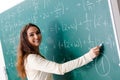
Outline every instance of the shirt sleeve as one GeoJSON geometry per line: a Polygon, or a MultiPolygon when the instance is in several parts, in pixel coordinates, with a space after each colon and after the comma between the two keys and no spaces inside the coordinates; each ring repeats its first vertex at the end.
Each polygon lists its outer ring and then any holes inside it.
{"type": "Polygon", "coordinates": [[[66,62],[61,64],[51,61],[45,59],[40,56],[33,54],[28,55],[27,59],[27,63],[30,68],[35,70],[39,70],[44,72],[56,74],[62,75],[77,68],[82,66],[92,61],[93,60],[90,56],[89,53],[86,53],[86,54],[76,59],[66,62]]]}

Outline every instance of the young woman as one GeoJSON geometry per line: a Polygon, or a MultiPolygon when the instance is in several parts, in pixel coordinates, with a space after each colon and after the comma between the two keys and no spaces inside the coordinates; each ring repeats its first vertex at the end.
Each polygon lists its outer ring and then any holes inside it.
{"type": "Polygon", "coordinates": [[[90,62],[99,55],[100,47],[98,46],[91,49],[90,50],[89,52],[78,58],[61,64],[47,60],[43,57],[39,51],[39,46],[41,42],[42,38],[41,32],[39,28],[34,24],[30,23],[26,25],[25,25],[21,32],[20,37],[20,41],[18,47],[17,64],[17,68],[19,76],[23,79],[27,77],[28,80],[53,80],[52,75],[53,74],[65,75],[63,74],[66,73],[72,70],[82,66],[90,62]]]}

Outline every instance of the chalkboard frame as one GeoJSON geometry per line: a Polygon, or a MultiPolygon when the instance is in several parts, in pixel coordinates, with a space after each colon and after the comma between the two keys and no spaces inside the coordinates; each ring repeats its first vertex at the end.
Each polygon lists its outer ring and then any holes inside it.
{"type": "MultiPolygon", "coordinates": [[[[118,52],[119,60],[120,63],[120,27],[119,28],[120,24],[120,4],[119,0],[108,0],[110,11],[110,13],[112,21],[113,28],[116,41],[117,48],[118,52]]],[[[120,66],[120,64],[119,62],[119,66],[120,66]]]]}

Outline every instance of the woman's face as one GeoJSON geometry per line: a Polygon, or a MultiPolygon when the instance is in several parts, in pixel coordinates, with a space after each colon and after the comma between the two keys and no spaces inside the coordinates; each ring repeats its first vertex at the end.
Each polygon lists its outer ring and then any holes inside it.
{"type": "Polygon", "coordinates": [[[32,46],[37,47],[40,45],[42,37],[41,32],[39,32],[39,30],[35,27],[34,26],[30,27],[27,31],[27,37],[29,42],[32,46]]]}

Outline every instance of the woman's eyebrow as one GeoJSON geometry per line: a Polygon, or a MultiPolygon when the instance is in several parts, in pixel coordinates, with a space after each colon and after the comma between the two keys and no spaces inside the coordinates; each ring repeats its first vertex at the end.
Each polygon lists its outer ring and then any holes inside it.
{"type": "Polygon", "coordinates": [[[35,33],[40,31],[38,30],[28,33],[29,34],[35,33]]]}
{"type": "Polygon", "coordinates": [[[35,33],[33,32],[29,32],[31,33],[27,33],[30,34],[35,33]]]}

